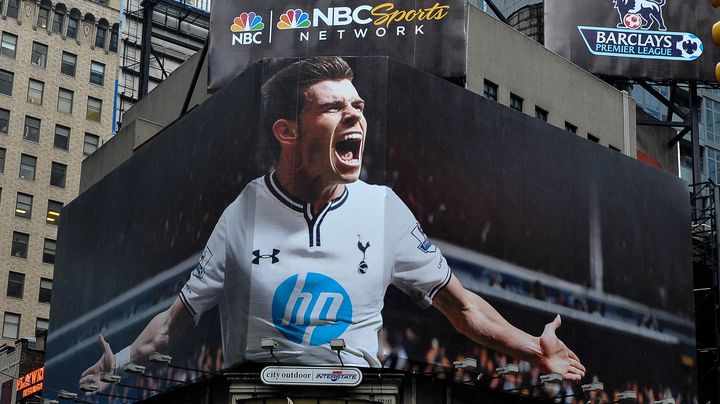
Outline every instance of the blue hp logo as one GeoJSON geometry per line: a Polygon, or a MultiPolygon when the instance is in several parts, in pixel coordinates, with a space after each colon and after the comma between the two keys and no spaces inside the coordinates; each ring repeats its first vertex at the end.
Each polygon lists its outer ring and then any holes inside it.
{"type": "Polygon", "coordinates": [[[309,273],[304,276],[294,275],[281,283],[274,294],[272,305],[272,316],[275,327],[289,340],[295,343],[312,346],[328,344],[331,339],[337,338],[345,331],[352,321],[352,303],[347,293],[339,283],[327,276],[316,273],[309,273]]]}

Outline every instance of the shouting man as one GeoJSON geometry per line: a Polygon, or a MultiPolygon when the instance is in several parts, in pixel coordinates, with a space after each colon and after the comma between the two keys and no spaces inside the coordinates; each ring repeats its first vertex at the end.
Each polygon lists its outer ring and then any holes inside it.
{"type": "Polygon", "coordinates": [[[261,338],[271,337],[280,345],[273,351],[282,363],[313,365],[337,364],[336,354],[329,346],[330,339],[344,338],[347,348],[341,352],[344,365],[378,367],[378,333],[381,329],[384,295],[390,283],[398,287],[424,307],[435,306],[467,337],[491,348],[534,364],[544,372],[557,372],[568,380],[579,381],[586,371],[576,355],[554,334],[560,323],[559,315],[537,338],[509,324],[486,300],[467,290],[454,277],[440,251],[427,238],[411,212],[390,188],[367,184],[359,180],[367,129],[364,113],[365,103],[352,83],[353,71],[342,58],[320,57],[298,61],[275,74],[262,88],[264,121],[279,145],[278,169],[251,182],[225,210],[208,241],[196,268],[170,308],[154,317],[131,345],[115,354],[101,336],[104,355],[83,373],[80,381],[100,384],[100,372],[119,372],[127,362],[144,363],[152,352],[167,352],[187,327],[198,321],[202,313],[218,304],[220,313],[224,361],[225,367],[246,361],[274,361],[260,345],[261,338]]]}

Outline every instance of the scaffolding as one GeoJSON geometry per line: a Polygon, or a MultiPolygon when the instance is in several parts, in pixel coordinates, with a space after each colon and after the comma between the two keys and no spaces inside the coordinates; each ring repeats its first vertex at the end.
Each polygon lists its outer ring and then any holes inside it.
{"type": "Polygon", "coordinates": [[[720,222],[720,209],[720,190],[717,185],[710,181],[690,185],[692,212],[693,270],[694,280],[698,381],[700,402],[711,402],[716,403],[720,401],[720,374],[718,370],[720,363],[720,329],[719,325],[720,317],[720,290],[718,282],[718,267],[720,260],[718,247],[720,234],[717,227],[720,222]]]}
{"type": "Polygon", "coordinates": [[[124,113],[150,90],[164,79],[193,54],[203,48],[209,31],[210,0],[127,0],[124,5],[122,16],[120,68],[118,84],[117,125],[121,123],[124,113]],[[143,41],[143,31],[150,33],[148,43],[143,41]],[[151,20],[150,24],[143,23],[151,20]]]}

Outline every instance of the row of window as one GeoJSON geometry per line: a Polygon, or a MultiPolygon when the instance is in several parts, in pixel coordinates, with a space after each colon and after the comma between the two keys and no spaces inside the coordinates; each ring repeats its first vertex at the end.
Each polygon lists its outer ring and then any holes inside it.
{"type": "MultiPolygon", "coordinates": [[[[23,139],[36,143],[40,143],[40,137],[41,119],[26,115],[24,124],[23,139]]],[[[53,148],[69,151],[71,128],[56,123],[53,142],[53,148]]],[[[84,136],[83,151],[83,155],[87,156],[96,151],[100,144],[100,140],[99,136],[85,132],[84,136]]],[[[5,109],[0,108],[0,133],[8,134],[10,121],[10,111],[5,109]]],[[[0,151],[0,173],[4,171],[4,152],[0,151]]]]}
{"type": "MultiPolygon", "coordinates": [[[[483,93],[486,99],[487,98],[497,102],[498,89],[498,85],[488,80],[484,80],[484,89],[483,93]]],[[[523,112],[524,99],[514,93],[510,93],[510,107],[520,112],[523,112]]],[[[535,117],[544,122],[548,122],[548,111],[538,106],[535,106],[535,117]]],[[[565,120],[565,129],[568,133],[577,134],[577,126],[565,120]]],[[[599,138],[589,133],[587,135],[587,139],[595,143],[599,143],[599,138]]],[[[620,151],[620,149],[609,144],[609,148],[616,151],[620,151]]]]}
{"type": "MultiPolygon", "coordinates": [[[[12,58],[16,58],[17,52],[18,35],[3,31],[0,40],[0,55],[6,56],[12,58]]],[[[48,54],[48,45],[33,41],[32,45],[31,60],[31,64],[43,68],[47,68],[48,54]]],[[[77,60],[77,55],[63,50],[61,59],[60,72],[63,74],[74,77],[76,76],[77,60]]],[[[89,82],[95,84],[104,85],[105,64],[91,60],[90,69],[89,82]]]]}
{"type": "MultiPolygon", "coordinates": [[[[16,199],[15,216],[26,219],[32,219],[33,203],[34,199],[33,195],[18,192],[16,199]]],[[[45,222],[51,225],[58,225],[60,220],[60,210],[63,205],[61,202],[50,200],[48,200],[45,222]]],[[[18,233],[18,247],[21,247],[23,240],[27,241],[25,237],[22,236],[22,233],[18,233]]],[[[23,257],[23,250],[18,250],[19,258],[27,258],[25,254],[23,257]]]]}
{"type": "MultiPolygon", "coordinates": [[[[43,105],[45,83],[41,81],[29,78],[26,101],[39,106],[43,105]]],[[[72,114],[73,110],[74,92],[70,90],[60,87],[58,91],[57,106],[57,110],[64,113],[72,114]]],[[[87,99],[85,119],[100,122],[102,115],[102,100],[88,95],[87,99]]],[[[12,96],[13,87],[14,73],[3,70],[0,70],[0,94],[4,94],[12,96]]]]}
{"type": "MultiPolygon", "coordinates": [[[[14,231],[13,234],[11,246],[11,256],[16,258],[27,259],[30,240],[30,236],[25,233],[14,231]]],[[[56,244],[55,240],[44,238],[42,263],[54,264],[55,260],[55,256],[56,244]]],[[[54,207],[55,211],[48,211],[58,216],[54,216],[59,222],[60,209],[63,205],[55,201],[48,201],[58,204],[54,207]]]]}
{"type": "MultiPolygon", "coordinates": [[[[488,80],[484,80],[484,97],[497,102],[498,90],[498,85],[488,80]]],[[[522,112],[523,110],[524,99],[521,97],[511,92],[510,97],[510,107],[518,111],[522,112]]],[[[540,120],[544,122],[548,122],[548,111],[536,105],[535,110],[535,117],[540,120]]]]}
{"type": "MultiPolygon", "coordinates": [[[[25,281],[25,274],[11,271],[9,272],[6,296],[21,299],[24,297],[25,281]]],[[[38,303],[50,303],[52,287],[52,279],[41,278],[38,296],[38,303]]]]}
{"type": "MultiPolygon", "coordinates": [[[[48,30],[51,33],[56,33],[72,39],[77,39],[81,20],[90,26],[95,26],[95,34],[93,43],[95,47],[106,49],[112,52],[117,52],[119,33],[119,24],[115,24],[110,27],[108,20],[102,17],[95,25],[95,17],[92,13],[87,13],[81,19],[81,13],[78,9],[74,8],[68,12],[64,3],[58,3],[53,9],[51,1],[42,1],[39,6],[35,26],[48,30]],[[109,43],[107,40],[109,31],[110,37],[109,43]]],[[[5,14],[8,17],[15,19],[19,17],[20,0],[9,0],[5,14]]],[[[4,5],[4,1],[0,0],[0,11],[2,11],[4,5]]]]}
{"type": "MultiPolygon", "coordinates": [[[[27,180],[34,181],[36,177],[37,161],[37,157],[23,153],[21,156],[19,168],[19,178],[27,180]]],[[[67,175],[67,165],[53,161],[51,163],[50,179],[49,184],[56,187],[65,188],[67,175]]],[[[6,157],[6,149],[0,147],[0,173],[4,173],[6,157]]]]}
{"type": "MultiPolygon", "coordinates": [[[[6,312],[3,319],[2,337],[12,339],[18,339],[19,337],[20,324],[21,320],[21,315],[16,313],[6,312]]],[[[37,336],[47,331],[49,323],[48,319],[37,317],[36,320],[36,326],[35,335],[37,336]]],[[[52,281],[48,279],[44,280],[50,281],[49,288],[46,292],[42,292],[43,285],[41,283],[41,294],[45,293],[48,297],[48,303],[51,292],[52,281]]]]}

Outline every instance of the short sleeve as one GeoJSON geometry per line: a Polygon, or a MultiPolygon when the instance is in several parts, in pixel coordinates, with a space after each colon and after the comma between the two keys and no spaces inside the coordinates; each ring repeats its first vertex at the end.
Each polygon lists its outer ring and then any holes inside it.
{"type": "Polygon", "coordinates": [[[450,280],[451,272],[444,257],[440,251],[428,238],[415,218],[412,213],[394,192],[389,189],[386,207],[386,232],[391,238],[388,248],[394,252],[394,258],[391,282],[412,298],[422,307],[430,307],[435,296],[450,280]]]}
{"type": "Polygon", "coordinates": [[[193,318],[195,325],[199,321],[201,314],[216,305],[223,290],[225,274],[226,240],[225,214],[223,215],[216,225],[199,259],[198,263],[193,270],[190,278],[180,292],[179,297],[186,308],[193,318]]]}

